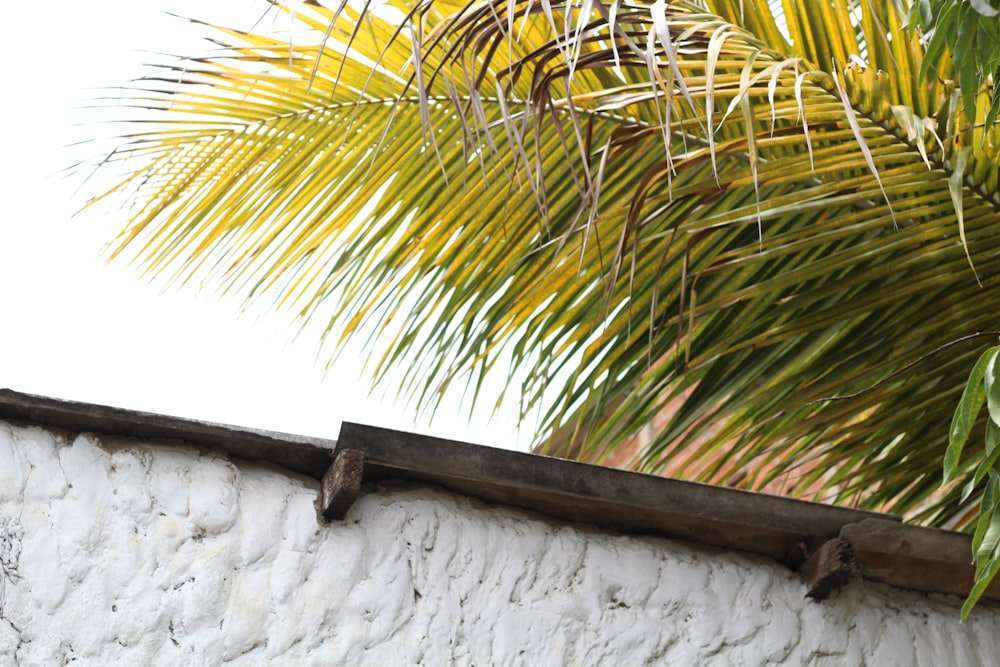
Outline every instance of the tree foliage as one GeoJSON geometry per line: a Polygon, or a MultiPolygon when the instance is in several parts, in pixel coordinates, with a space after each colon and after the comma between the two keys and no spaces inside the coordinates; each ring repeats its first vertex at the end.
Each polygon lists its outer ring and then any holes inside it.
{"type": "MultiPolygon", "coordinates": [[[[125,220],[112,252],[137,257],[151,272],[223,286],[252,299],[267,295],[306,318],[323,318],[332,348],[349,335],[373,335],[387,350],[373,365],[376,378],[396,369],[419,407],[464,382],[479,399],[484,373],[511,374],[524,411],[542,409],[541,449],[558,432],[577,455],[596,460],[653,422],[669,402],[681,407],[632,462],[642,470],[697,470],[700,480],[723,481],[727,465],[745,469],[751,487],[784,476],[792,493],[894,511],[931,524],[960,521],[982,493],[977,473],[985,445],[972,442],[949,460],[949,484],[938,493],[947,424],[987,333],[997,328],[997,288],[1000,284],[998,139],[989,89],[996,62],[978,40],[971,53],[987,68],[969,69],[960,52],[957,78],[939,76],[952,57],[934,39],[971,14],[985,17],[983,0],[951,17],[932,0],[911,13],[901,0],[498,1],[391,1],[282,7],[291,33],[216,30],[214,53],[168,63],[133,87],[128,98],[140,119],[101,166],[124,165],[128,175],[107,197],[124,203],[125,220]],[[936,25],[929,42],[906,25],[936,25]]],[[[977,40],[992,39],[995,25],[978,21],[977,40]]]]}
{"type": "Polygon", "coordinates": [[[925,80],[932,75],[955,79],[963,96],[963,103],[969,122],[975,123],[978,93],[985,88],[988,94],[985,100],[989,108],[985,118],[986,127],[993,125],[1000,111],[1000,98],[994,94],[994,86],[1000,74],[1000,11],[987,0],[920,0],[911,7],[908,22],[909,30],[920,29],[927,37],[927,56],[924,60],[921,75],[925,80]],[[945,52],[951,57],[944,61],[951,66],[944,71],[939,71],[939,65],[945,52]]]}
{"type": "Polygon", "coordinates": [[[962,500],[966,499],[985,481],[985,488],[978,512],[973,540],[973,550],[976,566],[975,583],[961,612],[964,619],[1000,570],[1000,513],[997,506],[1000,497],[1000,396],[1000,346],[994,346],[983,353],[974,367],[953,417],[947,451],[944,460],[945,485],[957,476],[958,462],[984,404],[988,406],[985,419],[985,453],[980,458],[973,477],[966,481],[962,494],[962,500]]]}

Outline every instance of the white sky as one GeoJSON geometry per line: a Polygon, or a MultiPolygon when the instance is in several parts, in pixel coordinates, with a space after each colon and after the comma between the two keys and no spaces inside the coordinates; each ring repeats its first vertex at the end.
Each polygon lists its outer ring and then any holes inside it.
{"type": "Polygon", "coordinates": [[[5,133],[0,175],[0,386],[30,393],[278,431],[336,438],[342,419],[498,446],[526,448],[530,441],[530,425],[517,434],[514,406],[491,423],[486,409],[469,424],[468,410],[453,403],[442,407],[433,421],[414,423],[412,410],[379,388],[372,396],[358,361],[364,350],[352,350],[324,377],[315,338],[292,339],[296,329],[289,315],[266,312],[236,317],[241,304],[214,295],[172,290],[150,284],[121,262],[106,266],[100,254],[111,233],[110,222],[86,216],[69,219],[84,200],[72,197],[75,184],[52,176],[84,153],[64,146],[87,137],[87,129],[72,126],[94,116],[79,109],[95,88],[119,85],[145,71],[141,65],[156,59],[140,49],[190,55],[203,49],[199,32],[164,11],[248,29],[266,7],[260,0],[154,1],[93,0],[86,2],[59,0],[46,3],[13,3],[5,9],[2,23],[7,56],[0,109],[5,133]]]}

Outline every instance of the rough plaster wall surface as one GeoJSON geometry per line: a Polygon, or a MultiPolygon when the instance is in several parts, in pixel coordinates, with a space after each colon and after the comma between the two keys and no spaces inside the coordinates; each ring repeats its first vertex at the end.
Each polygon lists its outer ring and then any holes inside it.
{"type": "Polygon", "coordinates": [[[963,625],[958,622],[958,601],[854,582],[822,604],[807,599],[796,576],[778,564],[745,555],[702,549],[662,539],[626,536],[562,524],[426,487],[386,485],[362,496],[342,523],[318,525],[313,506],[318,484],[269,466],[234,461],[195,448],[100,440],[88,434],[65,438],[39,428],[0,425],[0,664],[43,665],[59,664],[426,665],[770,665],[991,665],[1000,653],[1000,614],[985,606],[963,625]]]}

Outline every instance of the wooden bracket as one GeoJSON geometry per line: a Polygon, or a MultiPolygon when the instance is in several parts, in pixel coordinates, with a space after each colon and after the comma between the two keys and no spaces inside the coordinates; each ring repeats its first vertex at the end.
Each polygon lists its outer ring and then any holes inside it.
{"type": "Polygon", "coordinates": [[[844,539],[838,537],[824,543],[798,568],[798,572],[807,587],[807,596],[819,600],[825,599],[831,592],[844,586],[849,582],[855,570],[855,563],[852,544],[844,539]]]}
{"type": "Polygon", "coordinates": [[[328,521],[342,519],[360,494],[360,488],[363,475],[364,463],[364,454],[361,450],[349,449],[344,449],[337,452],[334,461],[322,478],[320,494],[317,499],[317,510],[322,519],[328,521]]]}

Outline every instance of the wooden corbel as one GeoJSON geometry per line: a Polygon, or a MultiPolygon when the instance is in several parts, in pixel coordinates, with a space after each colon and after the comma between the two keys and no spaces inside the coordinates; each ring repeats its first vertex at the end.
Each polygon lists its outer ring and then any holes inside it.
{"type": "Polygon", "coordinates": [[[329,521],[342,519],[359,496],[364,466],[364,452],[353,449],[344,449],[338,451],[332,464],[322,478],[320,494],[317,499],[317,511],[323,520],[329,521]]]}

